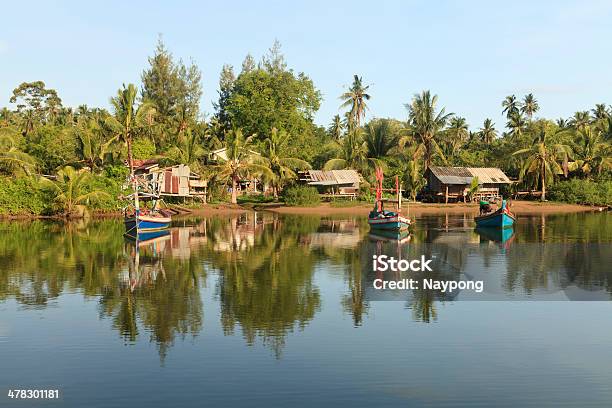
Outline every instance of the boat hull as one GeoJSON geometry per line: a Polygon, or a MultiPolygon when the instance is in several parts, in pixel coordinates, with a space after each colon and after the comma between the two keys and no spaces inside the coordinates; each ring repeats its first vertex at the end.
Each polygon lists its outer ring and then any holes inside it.
{"type": "Polygon", "coordinates": [[[475,218],[476,225],[479,227],[509,228],[511,228],[515,222],[515,218],[509,214],[505,212],[497,212],[495,213],[475,218]]]}
{"type": "Polygon", "coordinates": [[[371,229],[391,231],[400,231],[408,229],[410,225],[410,220],[404,217],[398,216],[391,217],[385,217],[369,218],[368,221],[371,229]]]}
{"type": "Polygon", "coordinates": [[[171,222],[171,217],[156,217],[144,215],[137,216],[139,217],[134,216],[130,217],[126,217],[124,220],[126,231],[129,234],[136,231],[139,233],[150,231],[156,231],[163,230],[168,228],[171,222]]]}

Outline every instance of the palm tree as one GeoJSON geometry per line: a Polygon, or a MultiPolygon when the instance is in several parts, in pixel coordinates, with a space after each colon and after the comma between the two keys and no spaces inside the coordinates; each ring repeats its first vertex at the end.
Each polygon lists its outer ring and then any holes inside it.
{"type": "Polygon", "coordinates": [[[465,118],[461,117],[454,116],[450,119],[449,124],[445,132],[446,140],[446,152],[445,152],[447,156],[451,155],[459,149],[467,140],[469,135],[468,125],[465,118]]]}
{"type": "Polygon", "coordinates": [[[226,160],[221,164],[217,166],[218,173],[217,175],[220,179],[225,180],[230,182],[232,187],[231,196],[231,203],[237,204],[237,189],[240,179],[249,175],[254,174],[261,175],[270,179],[274,178],[273,177],[272,171],[264,165],[258,164],[256,155],[251,149],[255,135],[245,137],[241,129],[233,129],[225,134],[226,160]]]}
{"type": "Polygon", "coordinates": [[[573,128],[579,131],[581,130],[590,123],[590,116],[588,111],[577,111],[579,112],[575,112],[572,118],[570,118],[569,123],[573,128]]]}
{"type": "Polygon", "coordinates": [[[81,116],[77,121],[77,125],[74,129],[78,140],[77,153],[81,160],[86,163],[93,171],[99,166],[103,165],[106,155],[111,152],[113,143],[117,142],[118,136],[112,137],[105,141],[103,129],[95,118],[85,116],[81,116]]]}
{"type": "Polygon", "coordinates": [[[506,127],[510,130],[509,134],[512,138],[517,139],[521,137],[524,133],[527,125],[527,123],[521,113],[518,112],[511,115],[506,125],[506,127]]]}
{"type": "Polygon", "coordinates": [[[371,99],[371,95],[367,93],[370,85],[364,86],[363,83],[362,78],[357,75],[354,75],[353,83],[347,92],[343,93],[340,98],[345,101],[341,104],[341,108],[350,107],[349,128],[353,126],[359,127],[362,119],[365,118],[365,111],[368,109],[366,101],[371,99]]]}
{"type": "Polygon", "coordinates": [[[535,113],[539,110],[539,105],[533,94],[529,93],[524,97],[522,106],[520,107],[521,113],[526,114],[530,122],[535,113]]]}
{"type": "Polygon", "coordinates": [[[108,193],[97,190],[89,190],[88,186],[91,179],[91,173],[85,170],[77,171],[72,166],[67,166],[58,172],[55,180],[51,180],[43,177],[40,180],[43,187],[51,192],[54,196],[54,202],[56,207],[64,216],[69,217],[79,216],[78,208],[91,202],[102,198],[111,197],[108,193]]]}
{"type": "Polygon", "coordinates": [[[593,121],[598,122],[598,121],[602,121],[607,119],[610,117],[610,113],[607,107],[604,103],[600,103],[602,104],[596,104],[594,109],[591,110],[593,121]]]}
{"type": "Polygon", "coordinates": [[[488,145],[490,145],[497,136],[497,131],[494,126],[495,126],[491,119],[486,118],[484,122],[482,127],[479,132],[482,141],[488,145]]]}
{"type": "Polygon", "coordinates": [[[437,95],[431,95],[430,91],[424,91],[420,94],[414,95],[412,102],[406,106],[408,110],[408,121],[406,129],[407,135],[402,138],[399,143],[401,148],[410,142],[415,142],[417,146],[416,155],[424,157],[424,170],[427,170],[431,165],[436,154],[444,161],[446,160],[437,140],[450,117],[452,113],[446,114],[444,107],[438,112],[436,107],[438,98],[437,95]]]}
{"type": "Polygon", "coordinates": [[[184,164],[197,167],[199,160],[207,153],[203,147],[198,133],[189,128],[184,131],[179,134],[176,144],[169,149],[165,154],[169,157],[176,163],[184,164]]]}
{"type": "Polygon", "coordinates": [[[272,177],[271,182],[273,190],[274,198],[277,199],[282,183],[287,180],[293,180],[297,177],[295,170],[304,170],[312,168],[309,163],[300,159],[289,157],[283,157],[283,153],[289,140],[290,135],[283,130],[279,131],[277,128],[273,128],[269,137],[264,140],[265,147],[262,156],[264,163],[268,166],[272,173],[272,177]]]}
{"type": "Polygon", "coordinates": [[[346,136],[342,138],[340,142],[337,142],[338,151],[336,157],[327,161],[324,166],[324,170],[353,169],[365,174],[369,173],[377,166],[381,166],[381,162],[375,158],[368,157],[368,149],[363,138],[363,131],[360,129],[353,129],[348,132],[346,136]]]}
{"type": "Polygon", "coordinates": [[[17,141],[20,136],[19,131],[11,127],[0,128],[0,163],[6,172],[13,174],[23,173],[27,175],[31,174],[36,167],[36,159],[19,149],[17,141]]]}
{"type": "Polygon", "coordinates": [[[416,197],[419,191],[423,189],[427,183],[425,178],[424,178],[417,158],[414,158],[408,162],[403,172],[403,178],[402,178],[404,189],[409,192],[412,202],[416,201],[416,197]]]}
{"type": "Polygon", "coordinates": [[[555,121],[560,130],[562,130],[566,129],[569,125],[567,120],[563,118],[559,118],[555,121]]]}
{"type": "Polygon", "coordinates": [[[338,141],[336,140],[340,140],[343,135],[344,127],[344,125],[340,115],[335,115],[332,120],[332,122],[328,128],[328,132],[332,139],[338,141]]]}
{"type": "Polygon", "coordinates": [[[371,121],[365,126],[363,134],[367,157],[374,158],[382,158],[388,155],[389,151],[396,147],[400,138],[399,132],[400,132],[399,124],[389,119],[376,119],[371,121]]]}
{"type": "Polygon", "coordinates": [[[505,114],[508,120],[512,116],[518,113],[519,113],[519,105],[515,95],[511,95],[506,97],[502,103],[503,111],[502,109],[502,114],[505,114]]]}
{"type": "Polygon", "coordinates": [[[151,118],[154,114],[155,110],[152,104],[147,102],[143,102],[137,107],[135,106],[137,94],[137,89],[135,85],[129,84],[118,91],[117,96],[111,99],[110,101],[114,111],[114,117],[109,115],[106,119],[107,126],[112,130],[113,134],[127,145],[128,160],[131,172],[133,169],[132,140],[141,130],[151,125],[151,118]]]}
{"type": "Polygon", "coordinates": [[[534,140],[531,147],[515,151],[512,155],[519,155],[528,154],[520,171],[520,179],[524,180],[526,175],[533,175],[540,183],[542,193],[541,198],[542,202],[546,200],[546,184],[551,182],[556,174],[567,174],[568,164],[568,160],[571,153],[569,146],[561,144],[550,144],[549,141],[548,129],[544,128],[534,140]],[[558,163],[562,160],[563,166],[558,163]]]}
{"type": "Polygon", "coordinates": [[[612,165],[612,161],[610,158],[610,144],[601,141],[601,132],[595,128],[587,125],[582,130],[578,131],[579,136],[578,143],[578,147],[575,151],[576,159],[568,165],[570,170],[578,170],[588,178],[593,174],[601,174],[603,170],[609,169],[612,165]]]}

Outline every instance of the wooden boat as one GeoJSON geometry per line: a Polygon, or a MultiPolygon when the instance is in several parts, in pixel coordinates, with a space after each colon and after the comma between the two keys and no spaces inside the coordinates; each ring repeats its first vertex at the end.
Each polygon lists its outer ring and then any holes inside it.
{"type": "Polygon", "coordinates": [[[515,216],[508,208],[505,200],[503,200],[501,208],[491,214],[487,214],[482,216],[475,217],[475,221],[478,227],[511,228],[516,220],[515,216]]]}
{"type": "Polygon", "coordinates": [[[171,218],[158,214],[153,214],[147,215],[139,214],[138,216],[134,215],[125,217],[124,220],[126,231],[126,233],[132,235],[130,232],[134,232],[138,234],[145,232],[159,231],[168,228],[171,222],[171,218]]]}
{"type": "Polygon", "coordinates": [[[155,200],[151,211],[141,211],[140,206],[140,200],[139,181],[135,173],[132,158],[129,158],[130,170],[130,180],[134,191],[132,195],[134,200],[133,205],[133,212],[124,211],[124,222],[126,231],[125,234],[134,237],[138,240],[143,232],[149,232],[163,230],[169,227],[171,222],[171,218],[168,213],[161,213],[157,208],[159,196],[143,193],[143,197],[155,200]]]}
{"type": "MultiPolygon", "coordinates": [[[[398,212],[388,211],[384,210],[384,202],[382,197],[383,187],[382,189],[383,175],[381,168],[376,168],[376,175],[377,182],[376,191],[376,199],[374,209],[369,214],[368,219],[368,223],[371,229],[394,231],[400,231],[408,229],[411,223],[411,219],[404,217],[398,212]]],[[[396,186],[398,210],[401,208],[401,191],[399,188],[399,182],[396,176],[396,186]]]]}

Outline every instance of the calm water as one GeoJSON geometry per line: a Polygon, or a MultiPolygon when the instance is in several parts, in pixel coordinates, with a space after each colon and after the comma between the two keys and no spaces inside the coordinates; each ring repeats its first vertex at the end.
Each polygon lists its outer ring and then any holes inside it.
{"type": "Polygon", "coordinates": [[[45,221],[0,223],[0,406],[85,406],[89,407],[314,406],[503,406],[612,406],[612,220],[606,213],[521,218],[513,233],[503,236],[474,230],[470,216],[453,215],[418,218],[412,235],[397,242],[369,235],[364,218],[285,216],[252,213],[234,217],[186,218],[175,222],[170,233],[138,246],[122,239],[123,225],[117,220],[64,224],[45,221]],[[446,297],[424,292],[398,301],[372,301],[369,291],[371,254],[382,253],[406,255],[426,247],[451,267],[448,274],[483,276],[501,301],[461,301],[470,295],[446,297]],[[7,388],[59,388],[63,399],[54,402],[8,401],[7,388]],[[577,302],[586,293],[602,301],[577,302]]]}

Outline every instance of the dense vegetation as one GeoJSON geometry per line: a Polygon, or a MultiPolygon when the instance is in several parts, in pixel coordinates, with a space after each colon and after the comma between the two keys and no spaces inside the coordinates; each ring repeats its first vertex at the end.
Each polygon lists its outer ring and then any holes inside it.
{"type": "Polygon", "coordinates": [[[470,128],[465,119],[444,109],[435,95],[428,91],[415,94],[407,105],[407,118],[367,118],[369,100],[374,96],[362,77],[355,75],[350,86],[340,97],[339,106],[345,113],[332,118],[328,128],[317,126],[313,120],[322,100],[321,94],[307,74],[289,69],[277,42],[258,63],[248,54],[238,73],[229,64],[222,67],[214,116],[204,119],[198,106],[203,93],[199,68],[175,59],[160,41],[141,76],[141,89],[131,84],[123,85],[110,100],[111,110],[83,105],[74,108],[63,106],[60,94],[40,81],[22,83],[15,88],[9,100],[13,107],[0,109],[0,214],[76,214],[84,206],[103,211],[120,209],[119,193],[127,175],[124,163],[131,159],[156,158],[166,164],[185,163],[209,179],[214,200],[227,199],[236,202],[236,184],[247,176],[254,176],[271,186],[272,196],[280,198],[279,192],[295,181],[297,171],[309,168],[357,169],[370,181],[376,166],[382,166],[388,176],[399,175],[408,194],[413,198],[424,185],[423,174],[430,165],[501,167],[509,176],[519,179],[518,190],[541,190],[541,197],[566,201],[610,205],[612,118],[611,108],[603,103],[569,117],[552,120],[538,117],[539,103],[530,93],[521,99],[512,94],[502,101],[501,108],[507,120],[503,129],[487,118],[480,127],[470,128]],[[225,146],[231,160],[224,163],[210,163],[208,153],[225,146]]]}

